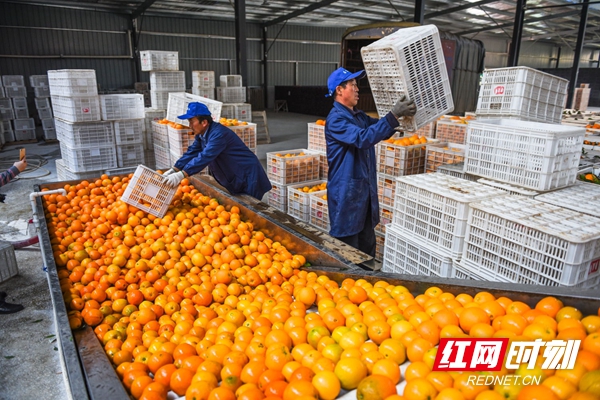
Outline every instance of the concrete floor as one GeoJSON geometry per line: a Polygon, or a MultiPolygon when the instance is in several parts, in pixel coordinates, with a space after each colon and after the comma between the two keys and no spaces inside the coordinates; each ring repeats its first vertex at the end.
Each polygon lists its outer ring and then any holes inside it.
{"type": "MultiPolygon", "coordinates": [[[[39,245],[15,251],[19,270],[18,275],[0,284],[0,290],[8,293],[8,301],[23,304],[26,310],[13,314],[0,315],[0,400],[27,400],[32,399],[63,400],[68,398],[62,371],[61,362],[55,339],[56,331],[46,274],[43,270],[43,263],[39,245]]],[[[21,145],[7,145],[0,153],[0,167],[4,171],[18,159],[18,147],[26,147],[29,166],[40,165],[35,171],[22,173],[20,178],[0,188],[0,192],[7,195],[4,205],[0,203],[0,236],[11,239],[27,235],[25,231],[8,225],[10,221],[30,219],[32,214],[28,196],[33,190],[33,184],[58,180],[54,160],[61,157],[58,144],[40,143],[21,145]]],[[[291,113],[280,113],[268,112],[267,117],[271,143],[258,146],[257,155],[265,167],[267,152],[307,148],[307,123],[316,121],[318,117],[291,113]]]]}

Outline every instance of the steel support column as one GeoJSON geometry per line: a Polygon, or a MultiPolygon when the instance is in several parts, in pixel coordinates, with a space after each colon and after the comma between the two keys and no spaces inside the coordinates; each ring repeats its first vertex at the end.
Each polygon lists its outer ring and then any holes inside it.
{"type": "Polygon", "coordinates": [[[422,25],[423,25],[425,16],[425,0],[415,0],[414,16],[414,20],[413,21],[422,25]]]}
{"type": "Polygon", "coordinates": [[[134,77],[135,75],[136,82],[140,82],[141,69],[138,46],[139,40],[139,33],[137,30],[137,19],[131,17],[130,21],[131,33],[131,38],[130,42],[132,47],[131,50],[133,57],[134,77]]]}
{"type": "Polygon", "coordinates": [[[556,60],[556,64],[555,68],[558,69],[559,67],[561,55],[562,46],[558,46],[557,56],[556,60]]]}
{"type": "Polygon", "coordinates": [[[577,42],[574,54],[574,59],[572,68],[568,94],[567,105],[571,104],[573,99],[574,93],[577,83],[580,61],[582,51],[585,38],[585,34],[587,22],[589,4],[589,0],[584,0],[582,4],[577,42]]]}
{"type": "Polygon", "coordinates": [[[245,0],[235,0],[235,24],[236,46],[236,69],[238,74],[242,76],[243,86],[248,86],[247,45],[246,26],[246,14],[245,10],[246,4],[245,0]]]}
{"type": "Polygon", "coordinates": [[[268,46],[267,27],[262,25],[262,47],[263,55],[262,59],[263,71],[263,84],[262,82],[263,92],[264,103],[265,111],[268,107],[268,46]]]}
{"type": "Polygon", "coordinates": [[[519,55],[523,28],[525,8],[526,4],[526,0],[517,0],[517,4],[514,24],[513,27],[512,41],[510,45],[508,57],[508,67],[515,66],[518,64],[519,55]]]}

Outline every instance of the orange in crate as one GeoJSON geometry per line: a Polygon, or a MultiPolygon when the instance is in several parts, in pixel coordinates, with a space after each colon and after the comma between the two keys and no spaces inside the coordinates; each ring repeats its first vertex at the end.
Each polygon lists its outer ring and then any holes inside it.
{"type": "Polygon", "coordinates": [[[165,215],[172,200],[178,188],[172,188],[166,184],[166,178],[154,171],[142,165],[138,166],[121,199],[125,202],[143,211],[145,211],[161,219],[165,215]]]}

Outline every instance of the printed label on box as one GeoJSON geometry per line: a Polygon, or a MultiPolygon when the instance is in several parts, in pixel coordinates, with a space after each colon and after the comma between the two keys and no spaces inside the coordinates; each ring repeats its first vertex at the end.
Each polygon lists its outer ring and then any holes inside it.
{"type": "Polygon", "coordinates": [[[594,274],[594,273],[598,272],[600,264],[600,259],[595,259],[597,260],[593,260],[590,265],[590,269],[588,275],[594,274]]]}
{"type": "Polygon", "coordinates": [[[503,95],[505,92],[505,86],[503,85],[498,85],[494,87],[493,88],[493,94],[496,95],[503,95]]]}

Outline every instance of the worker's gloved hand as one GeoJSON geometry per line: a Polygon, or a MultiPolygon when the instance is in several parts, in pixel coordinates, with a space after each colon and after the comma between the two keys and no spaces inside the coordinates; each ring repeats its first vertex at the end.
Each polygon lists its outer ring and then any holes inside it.
{"type": "Polygon", "coordinates": [[[416,106],[413,100],[407,100],[404,94],[396,103],[391,110],[392,114],[397,118],[407,116],[411,116],[415,115],[416,111],[416,106]]]}
{"type": "Polygon", "coordinates": [[[176,171],[172,168],[168,170],[164,173],[163,174],[164,177],[168,176],[174,173],[176,171]]]}
{"type": "Polygon", "coordinates": [[[173,187],[177,187],[180,183],[185,177],[184,173],[181,171],[177,172],[175,172],[166,177],[166,182],[169,186],[173,187]]]}

